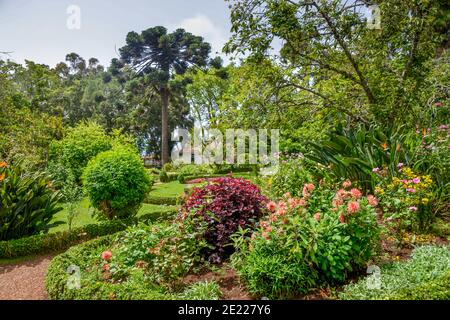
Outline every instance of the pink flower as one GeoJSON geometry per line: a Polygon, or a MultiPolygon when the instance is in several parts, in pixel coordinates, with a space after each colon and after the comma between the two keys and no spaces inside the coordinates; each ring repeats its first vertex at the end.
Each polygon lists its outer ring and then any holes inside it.
{"type": "Polygon", "coordinates": [[[350,180],[347,180],[343,182],[342,185],[344,188],[348,188],[351,187],[352,184],[350,180]]]}
{"type": "Polygon", "coordinates": [[[339,221],[342,223],[345,223],[345,217],[342,213],[339,217],[339,221]]]}
{"type": "Polygon", "coordinates": [[[318,221],[320,221],[321,215],[320,211],[319,213],[318,211],[314,216],[314,218],[318,221]]]}
{"type": "Polygon", "coordinates": [[[409,193],[414,193],[417,191],[413,188],[408,188],[405,190],[409,193]]]}
{"type": "Polygon", "coordinates": [[[279,208],[283,209],[287,209],[287,207],[286,202],[282,201],[279,201],[278,206],[279,208]]]}
{"type": "Polygon", "coordinates": [[[347,193],[348,192],[342,189],[341,189],[339,190],[338,190],[335,196],[336,198],[340,199],[344,199],[346,197],[347,193]]]}
{"type": "Polygon", "coordinates": [[[410,206],[412,207],[409,207],[409,210],[413,211],[417,211],[418,209],[418,208],[414,206],[410,206]]]}
{"type": "Polygon", "coordinates": [[[443,103],[441,102],[436,102],[435,105],[437,107],[442,107],[443,105],[443,103]]]}
{"type": "Polygon", "coordinates": [[[307,188],[306,185],[303,187],[302,194],[304,198],[309,198],[309,196],[310,196],[307,188]]]}
{"type": "Polygon", "coordinates": [[[337,197],[332,200],[332,204],[334,207],[338,207],[343,204],[343,202],[342,198],[338,197],[337,197]]]}
{"type": "Polygon", "coordinates": [[[350,190],[351,194],[354,198],[359,199],[362,195],[362,193],[356,188],[354,188],[350,190]]]}
{"type": "Polygon", "coordinates": [[[311,183],[307,183],[309,184],[305,184],[306,187],[309,192],[311,192],[315,189],[315,185],[311,183]]]}
{"type": "Polygon", "coordinates": [[[411,181],[415,184],[421,183],[420,182],[420,178],[417,177],[415,178],[411,181]]]}
{"type": "Polygon", "coordinates": [[[276,214],[281,216],[282,215],[286,214],[286,212],[287,212],[285,208],[279,208],[276,212],[276,214]]]}
{"type": "Polygon", "coordinates": [[[440,125],[438,128],[439,130],[444,131],[448,129],[449,128],[448,125],[440,125]]]}
{"type": "Polygon", "coordinates": [[[298,199],[298,205],[301,206],[305,206],[306,205],[306,201],[304,199],[300,199],[299,201],[298,199]]]}
{"type": "Polygon", "coordinates": [[[378,167],[375,168],[374,169],[373,167],[372,172],[376,173],[380,171],[380,168],[378,167]]]}
{"type": "Polygon", "coordinates": [[[107,260],[107,261],[111,259],[112,255],[112,252],[110,251],[104,251],[101,256],[103,260],[107,260]]]}
{"type": "Polygon", "coordinates": [[[404,163],[400,162],[401,163],[398,163],[397,167],[400,171],[403,167],[404,165],[404,163]]]}
{"type": "Polygon", "coordinates": [[[290,192],[286,192],[283,196],[286,198],[291,198],[291,193],[290,192]]]}
{"type": "Polygon", "coordinates": [[[276,210],[277,206],[277,204],[273,201],[269,201],[271,202],[268,202],[266,206],[267,208],[270,212],[274,212],[276,210]]]}
{"type": "Polygon", "coordinates": [[[104,266],[103,264],[103,270],[105,271],[109,271],[110,269],[110,268],[109,264],[105,264],[104,266]]]}
{"type": "Polygon", "coordinates": [[[347,207],[347,211],[349,214],[353,214],[358,212],[359,211],[359,207],[360,207],[358,202],[354,201],[352,201],[348,203],[347,207]]]}
{"type": "Polygon", "coordinates": [[[376,207],[378,205],[378,201],[375,196],[371,195],[369,195],[367,196],[368,204],[371,206],[376,207]]]}
{"type": "Polygon", "coordinates": [[[298,200],[293,198],[289,198],[288,201],[288,203],[290,208],[295,208],[297,206],[298,202],[298,200]]]}

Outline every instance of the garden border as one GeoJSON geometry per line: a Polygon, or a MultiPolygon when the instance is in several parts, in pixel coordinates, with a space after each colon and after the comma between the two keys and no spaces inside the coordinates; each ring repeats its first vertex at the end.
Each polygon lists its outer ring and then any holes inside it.
{"type": "Polygon", "coordinates": [[[40,254],[64,250],[72,246],[98,237],[107,235],[122,231],[134,224],[140,222],[148,223],[149,221],[162,220],[166,220],[176,215],[177,209],[156,212],[135,218],[120,220],[115,220],[86,225],[82,227],[76,228],[70,231],[63,231],[54,233],[40,234],[22,238],[4,241],[0,241],[0,258],[3,259],[15,258],[24,256],[40,254]]]}

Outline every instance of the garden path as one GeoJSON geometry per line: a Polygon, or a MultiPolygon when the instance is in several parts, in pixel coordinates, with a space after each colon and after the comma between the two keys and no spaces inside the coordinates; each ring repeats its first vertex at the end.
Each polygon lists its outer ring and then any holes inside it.
{"type": "Polygon", "coordinates": [[[44,300],[48,299],[47,293],[45,287],[45,277],[48,266],[53,256],[49,255],[36,257],[29,260],[14,264],[0,266],[0,300],[44,300]]]}

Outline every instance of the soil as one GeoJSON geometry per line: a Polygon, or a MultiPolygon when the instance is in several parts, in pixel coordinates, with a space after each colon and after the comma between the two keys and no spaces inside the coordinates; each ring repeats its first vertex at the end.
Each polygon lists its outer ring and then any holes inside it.
{"type": "Polygon", "coordinates": [[[238,275],[236,273],[230,266],[225,265],[218,271],[207,271],[202,273],[196,274],[192,274],[185,277],[183,282],[186,284],[191,284],[200,281],[215,281],[218,283],[223,294],[222,299],[225,300],[250,300],[254,298],[246,291],[245,286],[241,283],[240,283],[238,275]]]}
{"type": "Polygon", "coordinates": [[[45,287],[45,277],[49,263],[53,257],[52,255],[46,255],[44,256],[40,256],[27,261],[15,264],[0,266],[0,300],[47,300],[48,296],[45,287]]]}

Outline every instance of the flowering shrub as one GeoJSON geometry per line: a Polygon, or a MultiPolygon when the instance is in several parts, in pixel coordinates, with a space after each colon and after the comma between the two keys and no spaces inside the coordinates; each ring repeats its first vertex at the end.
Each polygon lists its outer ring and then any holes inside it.
{"type": "Polygon", "coordinates": [[[150,179],[138,154],[129,148],[119,147],[109,151],[103,152],[97,155],[94,159],[90,160],[83,174],[83,179],[84,185],[91,202],[95,208],[99,209],[101,213],[101,217],[110,219],[119,218],[127,218],[135,215],[144,199],[151,185],[150,179]]]}
{"type": "Polygon", "coordinates": [[[300,293],[305,293],[311,288],[321,283],[338,282],[344,281],[348,273],[364,265],[375,253],[379,243],[379,230],[375,213],[376,199],[373,195],[369,198],[363,197],[361,192],[355,188],[350,189],[351,183],[346,182],[346,187],[337,191],[325,185],[305,184],[300,192],[303,196],[295,198],[286,193],[280,201],[267,203],[267,208],[270,212],[268,218],[261,221],[259,228],[249,237],[235,236],[235,246],[239,249],[231,260],[252,293],[258,295],[266,295],[270,297],[287,297],[300,293]]]}
{"type": "Polygon", "coordinates": [[[15,239],[40,233],[42,231],[46,231],[50,222],[55,214],[62,209],[58,205],[61,198],[60,194],[54,191],[51,182],[40,172],[27,173],[18,165],[12,165],[0,160],[0,240],[6,240],[15,239]]]}
{"type": "Polygon", "coordinates": [[[399,168],[398,177],[394,177],[391,181],[385,179],[376,187],[375,192],[379,198],[385,214],[390,221],[396,222],[401,229],[425,230],[429,227],[433,219],[431,207],[431,198],[433,194],[432,190],[433,182],[429,175],[420,175],[414,172],[408,167],[400,165],[399,168]]]}
{"type": "Polygon", "coordinates": [[[236,232],[239,227],[245,229],[252,229],[257,220],[262,216],[263,212],[261,206],[266,200],[257,186],[246,180],[226,177],[214,179],[212,183],[200,188],[194,188],[191,194],[184,204],[180,218],[182,221],[192,214],[202,217],[208,223],[208,228],[204,234],[205,239],[212,247],[205,250],[205,254],[210,262],[217,263],[221,261],[225,257],[229,256],[234,250],[230,243],[230,236],[236,232]]]}
{"type": "Polygon", "coordinates": [[[205,222],[197,217],[192,216],[182,222],[179,221],[167,226],[151,226],[141,225],[129,228],[126,232],[119,237],[117,241],[121,245],[114,251],[114,255],[111,251],[105,251],[100,255],[103,262],[103,272],[107,277],[113,281],[125,279],[137,268],[145,270],[149,278],[154,282],[172,285],[196,266],[201,265],[202,259],[200,251],[208,245],[203,238],[203,233],[206,227],[205,222]]]}

